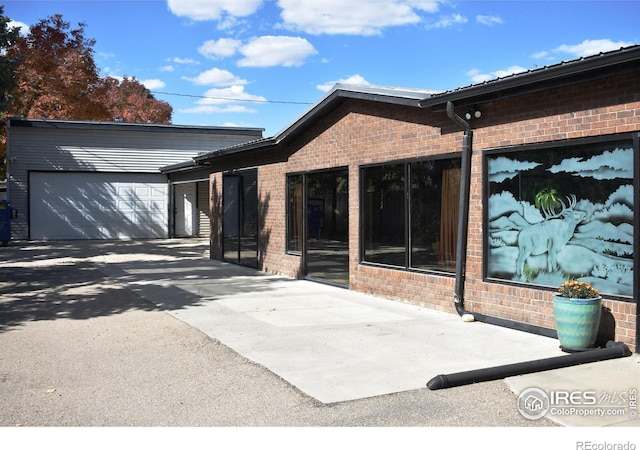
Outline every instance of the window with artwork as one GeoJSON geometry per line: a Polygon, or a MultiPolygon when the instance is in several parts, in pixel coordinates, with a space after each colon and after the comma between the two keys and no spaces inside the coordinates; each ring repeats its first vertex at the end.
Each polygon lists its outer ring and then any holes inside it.
{"type": "Polygon", "coordinates": [[[450,272],[455,271],[455,252],[457,240],[457,228],[460,181],[460,157],[441,159],[420,160],[365,167],[361,168],[361,213],[362,261],[407,269],[428,270],[450,272]]]}
{"type": "Polygon", "coordinates": [[[556,146],[535,146],[522,149],[491,152],[485,156],[486,195],[485,220],[486,276],[492,278],[548,286],[557,286],[567,279],[587,280],[603,293],[621,296],[633,296],[634,176],[634,146],[632,138],[606,141],[583,140],[556,146]]]}

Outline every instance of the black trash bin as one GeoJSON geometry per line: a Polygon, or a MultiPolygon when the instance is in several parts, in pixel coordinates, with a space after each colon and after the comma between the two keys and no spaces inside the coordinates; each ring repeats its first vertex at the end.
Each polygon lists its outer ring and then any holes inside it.
{"type": "Polygon", "coordinates": [[[6,247],[8,243],[11,238],[11,219],[16,218],[17,216],[17,210],[13,209],[8,201],[0,201],[0,241],[2,245],[6,247]]]}

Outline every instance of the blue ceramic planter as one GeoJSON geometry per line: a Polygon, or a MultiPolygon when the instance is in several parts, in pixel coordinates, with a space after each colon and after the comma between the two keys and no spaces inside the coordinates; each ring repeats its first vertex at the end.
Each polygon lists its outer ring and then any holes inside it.
{"type": "Polygon", "coordinates": [[[593,348],[597,337],[600,320],[601,310],[601,297],[589,299],[577,299],[562,297],[558,295],[553,295],[553,309],[558,337],[562,349],[569,352],[576,351],[583,351],[593,348]]]}

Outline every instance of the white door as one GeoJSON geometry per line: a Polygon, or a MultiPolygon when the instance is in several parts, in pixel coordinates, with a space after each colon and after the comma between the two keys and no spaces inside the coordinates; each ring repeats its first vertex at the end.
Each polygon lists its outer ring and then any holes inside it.
{"type": "Polygon", "coordinates": [[[174,188],[175,214],[175,235],[178,237],[189,237],[196,236],[198,232],[197,227],[197,208],[196,203],[197,199],[196,190],[196,183],[186,183],[184,184],[176,184],[174,188]]]}
{"type": "Polygon", "coordinates": [[[58,172],[31,172],[29,178],[30,239],[97,239],[166,238],[168,234],[168,187],[165,174],[150,174],[58,172]]]}

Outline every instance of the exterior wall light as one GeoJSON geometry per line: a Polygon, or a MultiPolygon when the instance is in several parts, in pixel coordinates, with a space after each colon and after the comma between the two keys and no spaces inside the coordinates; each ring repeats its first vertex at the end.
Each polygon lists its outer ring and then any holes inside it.
{"type": "Polygon", "coordinates": [[[471,120],[472,118],[479,119],[482,115],[482,111],[478,110],[476,106],[472,107],[472,109],[471,107],[465,115],[466,120],[471,120]]]}

